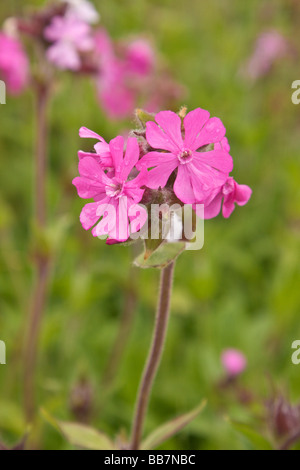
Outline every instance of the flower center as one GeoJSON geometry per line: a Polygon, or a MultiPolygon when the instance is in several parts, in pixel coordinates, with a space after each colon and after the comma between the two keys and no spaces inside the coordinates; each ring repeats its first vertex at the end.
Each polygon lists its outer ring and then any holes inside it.
{"type": "Polygon", "coordinates": [[[118,198],[122,195],[123,191],[123,184],[120,182],[116,181],[112,181],[111,184],[110,184],[105,187],[106,195],[109,197],[114,198],[118,198]]]}
{"type": "Polygon", "coordinates": [[[193,158],[193,152],[189,149],[182,149],[182,151],[178,154],[178,158],[181,164],[185,164],[190,162],[193,158]]]}

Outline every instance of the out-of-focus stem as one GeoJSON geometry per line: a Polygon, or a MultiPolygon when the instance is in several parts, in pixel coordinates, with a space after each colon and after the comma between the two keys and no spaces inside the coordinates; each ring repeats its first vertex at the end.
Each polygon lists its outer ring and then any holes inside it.
{"type": "Polygon", "coordinates": [[[132,286],[127,288],[122,316],[119,328],[114,344],[107,362],[103,376],[103,385],[106,389],[110,387],[115,377],[125,349],[127,344],[133,321],[136,303],[136,294],[134,286],[132,286]]]}
{"type": "MultiPolygon", "coordinates": [[[[130,333],[132,327],[137,300],[136,288],[137,268],[133,264],[129,271],[130,286],[127,286],[124,302],[124,307],[118,332],[110,354],[107,362],[103,376],[103,385],[107,390],[112,383],[115,377],[126,347],[130,333]]],[[[139,251],[134,243],[131,248],[133,259],[137,256],[139,251]]]]}
{"type": "MultiPolygon", "coordinates": [[[[38,249],[35,258],[36,267],[35,280],[28,323],[27,335],[25,339],[24,370],[24,389],[25,413],[27,422],[31,422],[34,418],[36,408],[35,399],[35,371],[39,336],[42,317],[46,301],[47,288],[49,273],[49,259],[43,254],[38,249]]],[[[35,222],[37,230],[44,231],[46,223],[46,177],[47,155],[47,138],[48,134],[47,113],[49,94],[49,85],[46,81],[45,83],[36,83],[35,87],[36,95],[36,139],[35,162],[35,191],[34,198],[36,206],[35,211],[35,222]]]]}
{"type": "Polygon", "coordinates": [[[161,271],[161,283],[159,301],[157,311],[154,331],[151,348],[148,357],[141,381],[136,403],[136,408],[133,423],[130,450],[138,450],[140,446],[143,430],[151,392],[153,385],[161,359],[165,342],[170,311],[170,304],[173,280],[174,269],[175,263],[173,262],[161,271]]]}

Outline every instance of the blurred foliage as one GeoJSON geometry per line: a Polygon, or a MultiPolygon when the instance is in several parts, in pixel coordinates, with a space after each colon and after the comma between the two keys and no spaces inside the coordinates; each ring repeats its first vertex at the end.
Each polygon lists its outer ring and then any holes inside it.
{"type": "MultiPolygon", "coordinates": [[[[120,38],[129,34],[145,34],[152,38],[177,80],[186,86],[188,94],[185,104],[191,109],[201,106],[222,119],[226,127],[235,163],[234,175],[238,182],[250,185],[253,189],[252,199],[245,208],[238,208],[228,221],[220,217],[205,223],[205,245],[202,251],[185,253],[177,262],[171,322],[164,356],[154,388],[146,425],[146,435],[165,422],[192,409],[204,398],[208,399],[207,408],[185,429],[161,447],[167,449],[245,449],[253,447],[225,417],[259,430],[264,426],[264,402],[272,393],[271,385],[288,392],[294,402],[300,401],[299,368],[291,363],[291,343],[300,337],[299,311],[300,303],[299,239],[300,225],[300,163],[299,144],[300,108],[291,103],[291,83],[299,78],[299,60],[287,58],[276,65],[268,76],[251,85],[241,78],[239,71],[244,61],[251,54],[257,34],[266,29],[277,28],[297,44],[299,20],[292,10],[293,0],[273,0],[189,2],[181,0],[93,0],[102,15],[102,22],[114,37],[120,38]],[[249,405],[240,402],[234,392],[216,386],[222,378],[220,354],[225,347],[237,347],[248,357],[248,368],[241,380],[241,385],[255,396],[249,405]]],[[[77,173],[77,150],[84,145],[78,137],[78,128],[84,124],[109,139],[132,126],[132,122],[110,122],[97,104],[92,83],[63,74],[51,108],[51,137],[49,149],[49,174],[47,191],[49,206],[49,232],[55,239],[55,256],[41,338],[36,382],[39,404],[60,420],[73,420],[69,407],[71,388],[83,373],[94,386],[95,398],[92,425],[113,437],[119,432],[129,430],[138,385],[152,331],[159,273],[154,270],[139,270],[136,285],[132,285],[129,270],[132,257],[131,247],[108,246],[84,231],[78,221],[82,204],[70,182],[77,173]],[[105,391],[102,375],[116,335],[127,289],[134,289],[138,297],[133,327],[113,387],[105,391]]],[[[0,149],[0,338],[7,344],[7,366],[0,366],[0,438],[11,446],[21,439],[25,429],[22,407],[22,347],[33,279],[32,242],[34,112],[32,96],[29,92],[20,98],[9,97],[5,106],[1,106],[0,149]]],[[[35,428],[35,438],[42,449],[66,449],[69,445],[40,418],[35,428]]],[[[36,0],[14,0],[0,3],[0,20],[46,2],[36,0]]]]}

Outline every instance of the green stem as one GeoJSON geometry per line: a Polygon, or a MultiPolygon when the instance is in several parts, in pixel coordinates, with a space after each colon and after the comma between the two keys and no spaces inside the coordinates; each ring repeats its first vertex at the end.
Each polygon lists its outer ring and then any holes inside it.
{"type": "MultiPolygon", "coordinates": [[[[24,368],[24,403],[26,420],[30,423],[34,419],[36,407],[35,400],[35,375],[36,361],[41,323],[43,312],[45,307],[49,274],[49,260],[41,253],[36,253],[35,261],[36,263],[36,278],[32,298],[32,304],[29,316],[27,334],[25,339],[24,368]]],[[[44,230],[46,225],[46,176],[47,154],[47,138],[48,134],[47,117],[47,113],[49,93],[49,84],[36,83],[36,118],[37,134],[35,158],[35,199],[36,209],[35,220],[38,230],[44,230]]]]}
{"type": "Polygon", "coordinates": [[[175,263],[174,261],[161,271],[161,282],[160,293],[153,336],[152,343],[140,385],[136,403],[136,409],[132,429],[132,434],[130,446],[130,450],[138,450],[141,442],[146,414],[153,385],[160,363],[163,351],[167,330],[170,311],[170,304],[175,263]]]}

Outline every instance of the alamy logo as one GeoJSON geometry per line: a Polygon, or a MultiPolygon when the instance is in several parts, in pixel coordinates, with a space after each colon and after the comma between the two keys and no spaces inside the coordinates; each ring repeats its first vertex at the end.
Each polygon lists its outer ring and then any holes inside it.
{"type": "Polygon", "coordinates": [[[4,342],[2,341],[0,341],[0,364],[6,364],[6,346],[4,342]]]}
{"type": "Polygon", "coordinates": [[[295,365],[299,365],[300,363],[300,340],[295,340],[292,344],[292,349],[296,350],[295,351],[292,355],[292,363],[295,365]]]}
{"type": "Polygon", "coordinates": [[[0,80],[0,104],[6,104],[6,85],[4,81],[0,80]]]}
{"type": "Polygon", "coordinates": [[[292,103],[295,105],[299,105],[300,103],[300,80],[295,80],[292,84],[292,89],[293,89],[297,90],[292,94],[292,103]]]}

